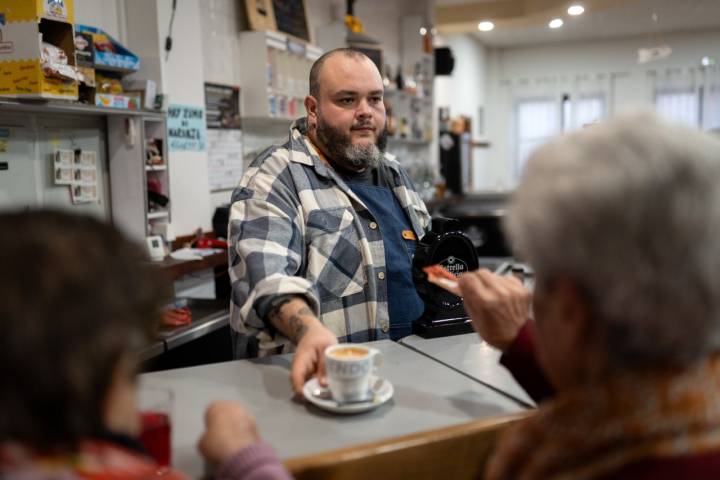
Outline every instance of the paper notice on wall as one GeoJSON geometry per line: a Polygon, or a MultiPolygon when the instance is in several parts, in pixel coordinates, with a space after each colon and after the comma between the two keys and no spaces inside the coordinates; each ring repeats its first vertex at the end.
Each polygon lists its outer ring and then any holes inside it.
{"type": "Polygon", "coordinates": [[[73,183],[74,175],[74,150],[60,149],[54,151],[54,160],[53,164],[54,172],[53,177],[55,185],[70,185],[73,183]]]}
{"type": "Polygon", "coordinates": [[[167,125],[168,147],[170,151],[204,151],[206,148],[206,122],[204,108],[185,105],[170,105],[168,109],[167,120],[167,125]]]}
{"type": "Polygon", "coordinates": [[[208,149],[208,169],[210,190],[213,191],[230,189],[235,187],[239,181],[243,171],[243,159],[242,130],[235,130],[208,129],[207,133],[208,149]]]}
{"type": "Polygon", "coordinates": [[[74,150],[64,149],[59,149],[54,152],[53,161],[53,176],[55,185],[66,185],[70,188],[71,199],[73,204],[99,202],[98,184],[97,152],[78,149],[74,150]]]}
{"type": "Polygon", "coordinates": [[[73,181],[71,188],[71,193],[73,204],[84,203],[97,202],[99,198],[97,180],[98,180],[97,161],[97,152],[93,151],[79,150],[74,150],[74,162],[73,166],[74,170],[73,181]]]}

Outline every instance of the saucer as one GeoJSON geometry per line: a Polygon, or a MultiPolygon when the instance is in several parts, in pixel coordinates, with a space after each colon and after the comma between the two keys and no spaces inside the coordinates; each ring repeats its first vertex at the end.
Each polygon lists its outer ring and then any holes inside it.
{"type": "Polygon", "coordinates": [[[303,395],[309,402],[323,409],[334,413],[347,414],[352,414],[365,412],[376,408],[387,401],[393,396],[394,390],[392,384],[386,379],[374,376],[371,376],[370,381],[372,397],[365,401],[359,401],[348,403],[339,403],[330,397],[328,388],[319,386],[318,379],[314,377],[306,382],[303,388],[303,395]],[[321,391],[324,395],[320,396],[316,395],[317,391],[321,391]]]}

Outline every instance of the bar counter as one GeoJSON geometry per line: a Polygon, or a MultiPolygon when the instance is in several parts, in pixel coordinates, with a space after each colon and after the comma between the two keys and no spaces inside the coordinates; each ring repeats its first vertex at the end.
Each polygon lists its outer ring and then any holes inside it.
{"type": "Polygon", "coordinates": [[[175,392],[172,437],[174,466],[196,478],[204,474],[204,463],[196,449],[196,444],[203,430],[203,412],[211,401],[220,399],[237,400],[255,416],[262,438],[275,446],[281,459],[286,460],[397,436],[460,424],[474,419],[495,417],[525,411],[526,405],[511,397],[485,385],[401,344],[385,340],[369,343],[383,353],[383,363],[378,375],[389,380],[394,386],[394,397],[373,411],[354,415],[339,415],[326,412],[310,404],[293,401],[289,377],[292,355],[282,355],[260,359],[242,360],[143,374],[140,378],[141,388],[150,387],[168,388],[175,392]]]}

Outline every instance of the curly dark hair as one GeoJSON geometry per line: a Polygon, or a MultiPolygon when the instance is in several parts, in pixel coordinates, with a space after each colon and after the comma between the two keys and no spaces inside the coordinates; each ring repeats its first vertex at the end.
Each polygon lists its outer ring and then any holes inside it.
{"type": "Polygon", "coordinates": [[[0,441],[18,441],[40,449],[74,449],[80,439],[100,434],[104,431],[103,410],[113,371],[122,356],[143,346],[153,334],[161,309],[169,297],[170,285],[156,268],[144,261],[144,250],[128,240],[111,226],[91,217],[53,211],[32,211],[0,214],[0,288],[3,293],[0,305],[0,403],[0,441]]]}

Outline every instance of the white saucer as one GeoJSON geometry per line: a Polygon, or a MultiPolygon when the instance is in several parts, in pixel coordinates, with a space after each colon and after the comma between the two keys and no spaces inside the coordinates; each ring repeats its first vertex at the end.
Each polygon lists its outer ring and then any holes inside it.
{"type": "Polygon", "coordinates": [[[374,376],[371,376],[370,381],[372,397],[366,401],[341,404],[330,398],[323,398],[313,394],[313,392],[321,391],[329,393],[326,387],[321,387],[315,377],[306,382],[303,388],[304,397],[313,404],[325,410],[336,413],[345,414],[352,414],[364,412],[374,409],[392,398],[394,391],[392,384],[386,379],[374,376]]]}

